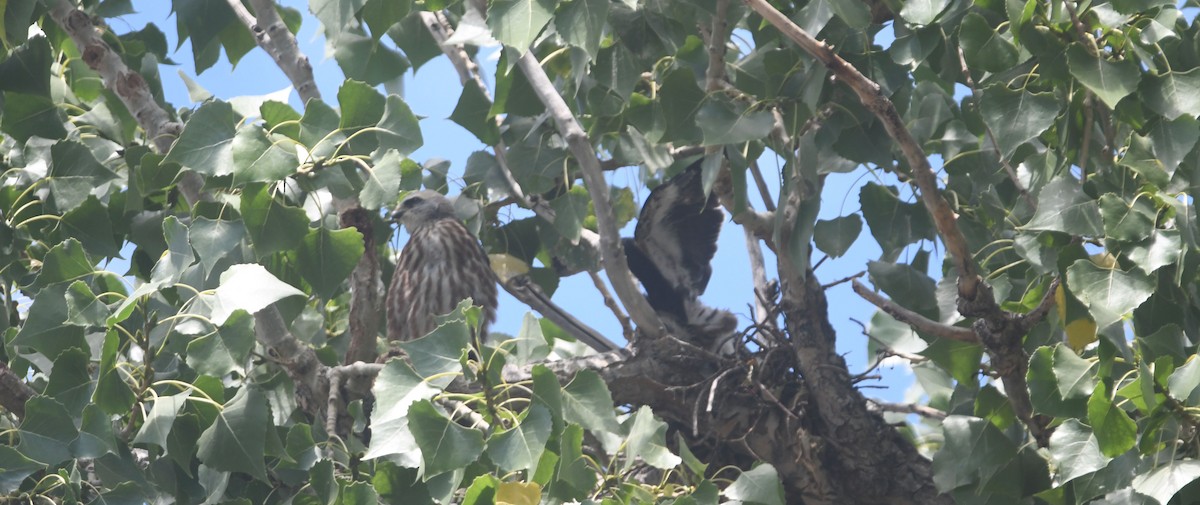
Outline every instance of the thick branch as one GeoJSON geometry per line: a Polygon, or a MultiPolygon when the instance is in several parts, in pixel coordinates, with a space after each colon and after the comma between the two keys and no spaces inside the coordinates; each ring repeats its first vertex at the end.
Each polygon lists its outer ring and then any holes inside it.
{"type": "Polygon", "coordinates": [[[893,104],[882,94],[879,85],[866,78],[855,68],[835,53],[829,45],[816,39],[798,26],[765,0],[742,0],[750,7],[782,33],[808,53],[820,61],[853,90],[867,109],[873,112],[902,151],[911,169],[926,208],[930,212],[959,273],[959,294],[968,299],[974,299],[978,286],[982,281],[975,270],[966,240],[957,226],[955,214],[938,189],[936,178],[923,150],[908,130],[893,104]]]}
{"type": "Polygon", "coordinates": [[[581,126],[532,53],[526,50],[517,63],[541,101],[554,119],[559,133],[566,142],[581,168],[586,187],[592,199],[600,237],[601,260],[611,284],[631,317],[642,332],[651,337],[659,337],[664,331],[663,325],[638,288],[630,271],[620,241],[620,237],[609,196],[609,186],[604,176],[595,152],[581,126]]]}
{"type": "MultiPolygon", "coordinates": [[[[105,43],[100,32],[86,13],[76,8],[71,0],[55,0],[49,3],[51,17],[70,37],[82,55],[83,61],[93,70],[100,74],[106,87],[117,95],[159,153],[166,153],[182,129],[182,125],[172,120],[169,114],[158,105],[143,77],[126,66],[120,56],[105,43]]],[[[192,172],[185,172],[177,185],[189,203],[200,200],[203,183],[199,175],[192,172]]]]}
{"type": "Polygon", "coordinates": [[[863,298],[900,322],[908,325],[921,332],[938,337],[958,341],[977,344],[982,342],[972,329],[948,325],[928,319],[917,313],[898,305],[874,292],[856,280],[852,282],[852,290],[863,298]]]}
{"type": "Polygon", "coordinates": [[[25,382],[10,369],[6,363],[0,361],[0,406],[17,416],[19,418],[23,418],[25,414],[25,402],[36,394],[25,382]]]}
{"type": "Polygon", "coordinates": [[[321,99],[320,94],[313,77],[312,67],[307,57],[300,51],[295,38],[278,14],[274,0],[250,0],[255,14],[250,14],[239,0],[228,0],[229,4],[239,19],[250,31],[259,46],[268,53],[288,78],[304,103],[312,99],[321,99]]]}

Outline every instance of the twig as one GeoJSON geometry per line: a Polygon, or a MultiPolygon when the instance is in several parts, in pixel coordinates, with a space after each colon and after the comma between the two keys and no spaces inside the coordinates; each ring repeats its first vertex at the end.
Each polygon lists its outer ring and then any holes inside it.
{"type": "Polygon", "coordinates": [[[502,287],[513,296],[546,318],[549,319],[569,334],[599,352],[619,350],[621,348],[603,336],[598,332],[580,321],[556,304],[527,276],[522,275],[514,277],[501,283],[502,287]]]}
{"type": "Polygon", "coordinates": [[[914,414],[931,419],[942,420],[947,417],[946,412],[923,405],[911,404],[904,404],[885,402],[877,400],[869,400],[874,404],[882,411],[910,414],[914,414]]]}
{"type": "Polygon", "coordinates": [[[1084,107],[1083,136],[1079,156],[1078,165],[1081,170],[1081,182],[1086,182],[1088,175],[1087,165],[1093,128],[1094,112],[1092,103],[1093,97],[1089,91],[1083,102],[1084,107]]]}
{"type": "Polygon", "coordinates": [[[622,311],[620,307],[612,297],[602,279],[597,272],[588,270],[588,274],[597,290],[600,294],[606,307],[610,309],[622,327],[622,331],[624,338],[628,341],[632,341],[633,335],[633,329],[628,318],[622,311]]]}
{"type": "Polygon", "coordinates": [[[622,247],[609,196],[609,185],[605,179],[594,150],[581,126],[532,53],[527,50],[516,62],[540,100],[553,118],[560,135],[567,144],[580,167],[586,187],[592,199],[600,237],[601,261],[617,296],[628,311],[631,318],[646,336],[656,339],[665,332],[664,326],[638,288],[629,269],[622,247]]]}
{"type": "MultiPolygon", "coordinates": [[[[329,390],[327,398],[325,426],[326,433],[331,436],[338,436],[337,426],[337,422],[341,408],[341,401],[340,394],[341,380],[340,367],[331,367],[324,370],[329,384],[329,390]]],[[[328,444],[326,457],[332,459],[335,454],[333,451],[335,444],[328,444]]]]}
{"type": "Polygon", "coordinates": [[[758,239],[750,229],[743,227],[744,236],[750,265],[755,293],[755,325],[774,325],[769,319],[770,310],[767,306],[766,300],[769,290],[765,266],[765,260],[758,239]]]}
{"type": "Polygon", "coordinates": [[[754,179],[763,201],[764,207],[767,211],[772,212],[776,211],[775,203],[771,197],[769,189],[761,172],[757,159],[750,160],[749,169],[754,179]]]}
{"type": "MultiPolygon", "coordinates": [[[[993,149],[1010,180],[1022,196],[1031,207],[1036,209],[1037,205],[1036,201],[1020,181],[1016,171],[1009,162],[1002,154],[995,135],[990,125],[984,122],[985,133],[992,144],[993,149]]],[[[982,99],[982,94],[976,85],[966,61],[964,52],[960,46],[957,50],[958,59],[960,67],[967,85],[971,90],[973,95],[977,102],[982,99]]]]}
{"type": "Polygon", "coordinates": [[[821,289],[828,289],[833,287],[853,280],[861,277],[867,273],[864,271],[860,271],[860,272],[826,284],[822,284],[821,289]]]}
{"type": "Polygon", "coordinates": [[[1061,279],[1056,276],[1049,285],[1038,306],[1029,312],[1018,317],[1019,324],[1027,330],[1031,328],[1043,320],[1049,312],[1056,304],[1056,290],[1058,289],[1061,279]]]}
{"type": "Polygon", "coordinates": [[[854,279],[852,284],[854,292],[897,320],[927,334],[952,340],[970,343],[980,343],[979,337],[971,329],[947,325],[931,320],[882,297],[854,279]]]}

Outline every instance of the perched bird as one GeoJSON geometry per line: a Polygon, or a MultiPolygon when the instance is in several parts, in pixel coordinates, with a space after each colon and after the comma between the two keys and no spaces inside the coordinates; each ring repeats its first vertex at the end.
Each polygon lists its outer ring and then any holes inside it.
{"type": "Polygon", "coordinates": [[[495,320],[497,305],[497,281],[488,257],[479,242],[456,217],[451,201],[437,192],[426,190],[407,194],[391,216],[407,228],[410,238],[401,253],[391,281],[387,298],[387,337],[389,341],[408,341],[424,336],[436,327],[435,317],[453,311],[461,301],[469,297],[483,309],[482,334],[486,335],[488,326],[495,320]]]}
{"type": "Polygon", "coordinates": [[[675,335],[716,352],[730,341],[737,323],[736,317],[731,312],[704,305],[698,298],[705,290],[712,273],[711,261],[717,248],[717,240],[724,216],[714,195],[705,196],[701,182],[701,167],[698,161],[651,191],[640,212],[633,237],[622,240],[629,267],[645,289],[647,300],[675,335]]]}

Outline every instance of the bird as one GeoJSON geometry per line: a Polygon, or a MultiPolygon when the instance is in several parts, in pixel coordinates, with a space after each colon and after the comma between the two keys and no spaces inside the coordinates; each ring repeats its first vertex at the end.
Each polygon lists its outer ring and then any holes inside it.
{"type": "Polygon", "coordinates": [[[401,252],[389,287],[387,299],[387,338],[389,342],[403,342],[422,337],[437,327],[436,317],[453,311],[461,301],[470,298],[473,304],[483,307],[480,335],[487,335],[487,328],[495,321],[498,302],[496,284],[497,280],[488,256],[481,245],[456,216],[452,203],[446,196],[431,190],[422,190],[405,195],[391,216],[409,231],[409,239],[401,252]]]}
{"type": "Polygon", "coordinates": [[[633,238],[622,238],[622,244],[630,270],[642,285],[648,302],[672,332],[684,340],[701,345],[711,351],[726,354],[732,349],[729,345],[737,323],[736,316],[728,311],[708,306],[700,301],[712,274],[711,262],[717,248],[717,240],[724,217],[715,195],[706,195],[702,188],[701,162],[697,161],[680,173],[653,189],[640,210],[633,238]]]}

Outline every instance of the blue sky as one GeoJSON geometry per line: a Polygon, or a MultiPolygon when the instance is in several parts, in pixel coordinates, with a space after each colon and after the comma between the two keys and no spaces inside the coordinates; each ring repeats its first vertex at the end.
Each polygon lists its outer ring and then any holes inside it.
{"type": "MultiPolygon", "coordinates": [[[[452,174],[460,174],[470,153],[486,148],[471,134],[448,119],[461,93],[456,73],[446,58],[438,57],[421,67],[418,72],[404,75],[403,97],[417,115],[425,118],[420,122],[426,144],[410,156],[418,162],[438,157],[450,161],[452,174]]],[[[192,107],[180,71],[216,96],[226,100],[238,96],[271,94],[290,85],[265,52],[255,48],[232,69],[224,59],[197,77],[194,72],[190,45],[186,42],[169,57],[181,65],[160,67],[167,100],[177,107],[192,107]]],[[[750,271],[742,229],[728,221],[721,233],[712,279],[703,300],[709,305],[725,308],[737,313],[743,325],[748,324],[753,296],[750,271]]],[[[852,292],[848,283],[827,290],[831,321],[838,334],[838,349],[846,358],[852,374],[866,368],[868,344],[860,326],[852,318],[867,324],[876,310],[852,292]]],[[[610,336],[620,336],[620,325],[606,308],[588,276],[583,274],[564,279],[553,299],[589,325],[610,336]]],[[[306,1],[284,0],[280,3],[300,10],[306,16],[297,39],[312,62],[317,83],[324,99],[336,106],[336,94],[344,75],[332,57],[325,57],[324,39],[319,34],[319,23],[309,14],[306,1]]],[[[829,219],[859,211],[858,190],[866,182],[879,180],[861,167],[853,173],[828,176],[820,218],[829,219]]],[[[133,3],[139,13],[109,20],[110,26],[119,33],[142,28],[146,23],[155,23],[167,36],[170,48],[176,47],[175,21],[168,1],[142,1],[133,3]]],[[[865,228],[845,257],[828,260],[816,271],[821,282],[830,282],[865,270],[867,261],[878,258],[880,251],[865,228]]],[[[868,396],[901,402],[904,391],[913,380],[906,368],[882,368],[882,381],[863,383],[878,386],[863,390],[868,396]]],[[[516,333],[528,307],[502,293],[498,320],[492,331],[516,333]]],[[[778,193],[779,162],[771,156],[759,160],[773,195],[778,193]]],[[[624,186],[637,186],[637,166],[608,173],[609,182],[624,186]]],[[[485,80],[494,70],[495,62],[483,58],[485,80]]],[[[775,259],[766,250],[769,276],[775,259]]],[[[649,191],[635,191],[639,204],[649,191]]],[[[296,95],[292,93],[292,106],[301,106],[296,95]]],[[[940,254],[935,254],[932,264],[940,264],[940,254]]],[[[750,202],[762,202],[755,193],[750,202]]],[[[632,235],[632,223],[623,233],[632,235]]],[[[910,190],[901,194],[912,201],[910,190]]],[[[403,237],[392,242],[399,248],[403,237]]],[[[822,256],[819,252],[814,253],[814,262],[822,256]]],[[[886,183],[897,184],[889,176],[886,183]]]]}

